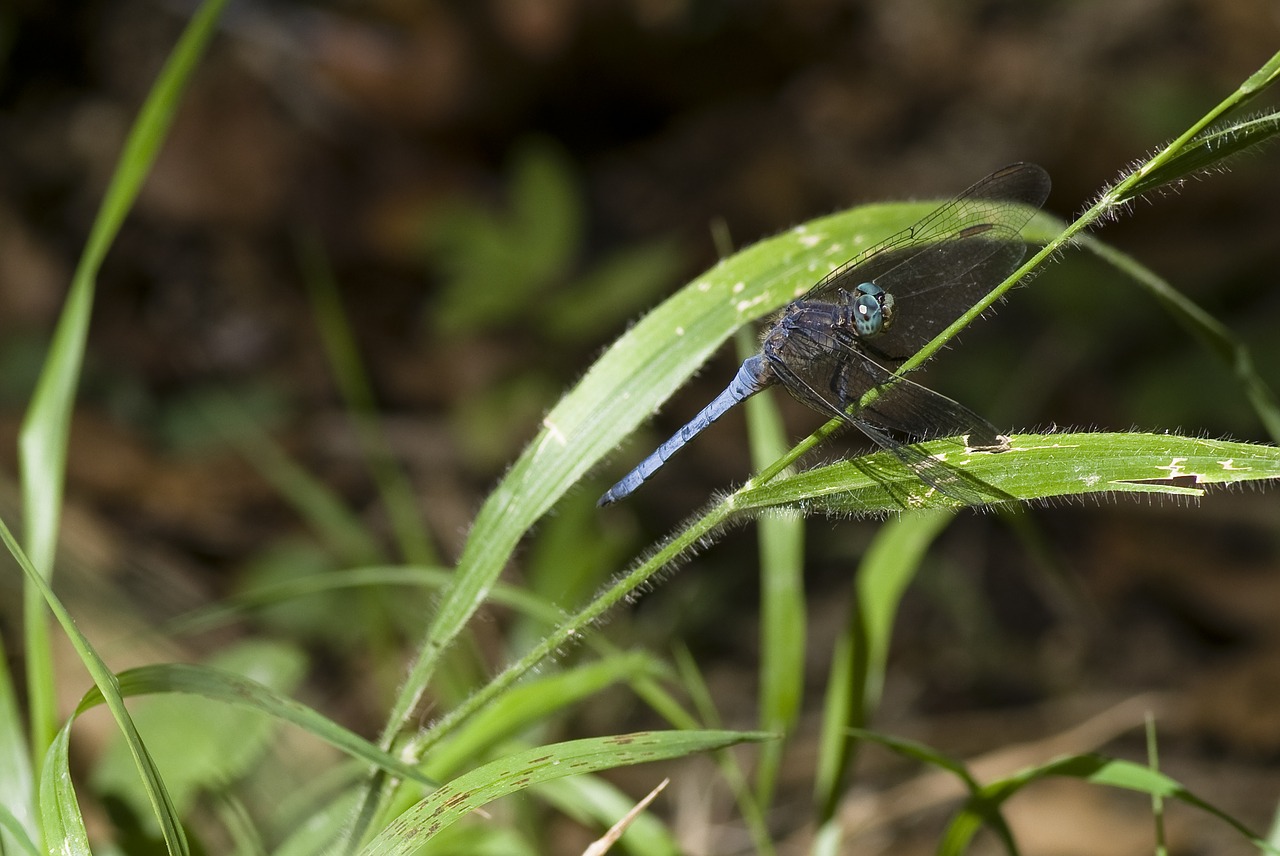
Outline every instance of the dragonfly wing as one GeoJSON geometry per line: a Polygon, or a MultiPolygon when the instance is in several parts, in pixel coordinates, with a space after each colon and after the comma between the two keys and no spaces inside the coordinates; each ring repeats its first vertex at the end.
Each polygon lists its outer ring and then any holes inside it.
{"type": "Polygon", "coordinates": [[[794,330],[788,338],[784,355],[770,361],[771,371],[799,400],[825,415],[841,417],[854,422],[863,421],[916,441],[946,437],[971,435],[971,445],[979,447],[999,446],[999,431],[981,416],[958,402],[903,377],[895,376],[891,370],[844,341],[817,340],[802,330],[794,330]],[[850,414],[850,410],[872,390],[877,394],[873,399],[850,414]]]}
{"type": "MultiPolygon", "coordinates": [[[[876,282],[896,297],[908,295],[914,287],[906,276],[895,288],[883,281],[886,274],[909,263],[929,245],[962,239],[966,236],[989,230],[1014,243],[1021,243],[1017,234],[1048,196],[1050,181],[1048,174],[1038,165],[1022,163],[1006,167],[984,178],[909,228],[894,235],[833,271],[806,294],[806,299],[821,299],[838,289],[850,289],[863,282],[876,282]]],[[[928,265],[929,270],[937,270],[936,266],[928,265]]]]}
{"type": "MultiPolygon", "coordinates": [[[[1008,493],[964,471],[948,465],[940,458],[925,454],[918,446],[899,444],[888,435],[868,424],[862,422],[858,427],[878,445],[893,454],[920,480],[934,489],[966,506],[975,506],[995,502],[1006,502],[1014,499],[1008,493]]],[[[868,464],[852,462],[884,486],[902,507],[912,506],[911,494],[896,488],[888,476],[880,477],[868,464]]]]}
{"type": "MultiPolygon", "coordinates": [[[[892,372],[864,355],[854,352],[841,353],[812,344],[813,352],[800,359],[772,362],[771,369],[785,387],[799,400],[819,412],[853,425],[879,446],[893,454],[925,483],[964,504],[973,505],[1001,498],[999,492],[912,445],[904,445],[894,435],[905,437],[908,443],[947,437],[965,437],[965,447],[996,448],[1004,443],[999,431],[985,419],[957,402],[902,377],[895,377],[892,372]],[[869,391],[876,390],[875,399],[855,410],[849,410],[869,391]]],[[[806,350],[811,344],[800,336],[799,347],[806,350]]]]}
{"type": "Polygon", "coordinates": [[[920,440],[948,437],[965,437],[968,446],[976,448],[1000,448],[1006,443],[998,429],[983,417],[956,401],[903,377],[881,385],[878,397],[859,411],[859,417],[882,428],[920,440]]]}
{"type": "Polygon", "coordinates": [[[975,235],[930,246],[899,267],[886,273],[877,283],[893,296],[893,319],[888,328],[863,343],[864,348],[878,359],[895,367],[908,358],[964,314],[1012,272],[1026,253],[1015,233],[994,228],[975,235]]]}

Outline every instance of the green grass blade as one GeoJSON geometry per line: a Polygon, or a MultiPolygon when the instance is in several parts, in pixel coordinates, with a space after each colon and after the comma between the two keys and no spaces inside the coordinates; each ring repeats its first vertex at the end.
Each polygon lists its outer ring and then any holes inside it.
{"type": "Polygon", "coordinates": [[[1271,824],[1268,830],[1266,840],[1268,847],[1262,850],[1265,852],[1280,852],[1280,809],[1273,813],[1271,824]]]}
{"type": "MultiPolygon", "coordinates": [[[[409,586],[439,591],[448,585],[451,575],[449,569],[439,568],[403,566],[370,567],[346,569],[341,572],[309,576],[260,586],[226,598],[220,602],[191,612],[163,625],[165,634],[192,634],[226,626],[245,613],[294,599],[351,589],[409,586]]],[[[515,585],[499,584],[491,591],[490,602],[514,610],[544,626],[552,626],[565,617],[563,612],[543,599],[515,585]]]]}
{"type": "MultiPolygon", "coordinates": [[[[1164,798],[1162,794],[1155,793],[1151,796],[1155,838],[1157,855],[1164,856],[1168,853],[1167,840],[1165,829],[1165,819],[1164,798]]],[[[1145,718],[1145,728],[1147,747],[1147,769],[1155,772],[1159,772],[1158,742],[1157,731],[1153,715],[1148,711],[1145,718]]]]}
{"type": "Polygon", "coordinates": [[[0,813],[0,852],[25,850],[28,843],[39,836],[39,822],[36,810],[35,778],[23,719],[5,646],[0,638],[0,813]]]}
{"type": "Polygon", "coordinates": [[[953,820],[943,837],[938,853],[962,855],[979,827],[989,826],[1004,839],[1010,852],[1016,852],[1016,847],[999,811],[1004,802],[1031,784],[1049,777],[1074,778],[1094,784],[1136,791],[1168,799],[1176,799],[1206,812],[1226,823],[1254,844],[1274,856],[1277,852],[1234,817],[1192,793],[1177,781],[1145,766],[1092,753],[1065,756],[1021,770],[1012,775],[981,786],[968,771],[964,764],[922,744],[874,732],[858,731],[859,738],[875,742],[903,756],[951,773],[961,781],[970,796],[953,820]]]}
{"type": "Polygon", "coordinates": [[[972,776],[964,764],[920,742],[892,736],[878,732],[860,729],[851,729],[852,733],[859,738],[882,746],[904,757],[949,772],[959,779],[966,790],[975,793],[981,786],[972,776]]]}
{"type": "Polygon", "coordinates": [[[869,723],[882,691],[894,618],[906,588],[915,575],[930,544],[953,518],[946,512],[907,514],[886,523],[878,532],[859,567],[854,583],[856,592],[849,621],[837,645],[830,668],[815,779],[815,799],[819,808],[819,821],[825,823],[835,816],[848,773],[855,759],[858,737],[855,730],[869,723]]]}
{"type": "MultiPolygon", "coordinates": [[[[435,746],[457,731],[462,724],[500,698],[523,677],[566,646],[576,644],[601,617],[651,580],[664,568],[700,543],[725,521],[728,511],[722,504],[714,506],[699,519],[677,534],[648,559],[620,578],[578,612],[566,618],[545,634],[537,644],[518,660],[463,702],[441,716],[428,731],[416,733],[402,750],[402,757],[423,758],[435,746]]],[[[382,779],[375,778],[369,785],[351,835],[353,841],[363,840],[378,810],[378,805],[384,797],[382,779]]],[[[661,704],[665,714],[683,718],[677,707],[665,703],[660,694],[645,690],[643,678],[637,691],[661,704]]]]}
{"type": "MultiPolygon", "coordinates": [[[[127,670],[118,675],[120,695],[124,697],[165,693],[190,694],[244,708],[293,724],[351,756],[410,780],[429,786],[434,782],[414,767],[380,750],[369,742],[312,709],[242,675],[207,666],[184,664],[158,664],[127,670]]],[[[76,711],[80,714],[103,702],[101,690],[93,689],[84,696],[76,711]]]]}
{"type": "MultiPolygon", "coordinates": [[[[31,403],[17,438],[26,540],[32,559],[28,561],[5,527],[5,542],[28,574],[23,606],[33,755],[41,757],[54,740],[56,717],[52,660],[44,603],[49,604],[100,687],[132,750],[169,852],[187,852],[187,843],[154,764],[113,686],[114,679],[46,585],[54,567],[72,411],[82,365],[97,278],[101,265],[159,152],[187,85],[215,31],[225,0],[206,0],[186,26],[134,122],[78,265],[31,403]]],[[[55,813],[64,823],[55,827],[68,832],[59,840],[74,847],[84,822],[66,810],[55,813]]]]}
{"type": "MultiPolygon", "coordinates": [[[[26,545],[34,565],[47,580],[52,576],[59,524],[70,420],[84,353],[98,271],[160,149],[179,104],[181,96],[215,30],[225,0],[207,0],[197,10],[165,64],[134,123],[80,259],[39,380],[18,438],[26,545]]],[[[28,588],[24,597],[24,617],[33,755],[42,756],[56,728],[52,657],[49,652],[49,636],[40,592],[28,588]]]]}
{"type": "Polygon", "coordinates": [[[727,518],[728,512],[724,506],[716,506],[661,547],[656,553],[623,576],[576,613],[564,619],[542,637],[536,646],[465,701],[442,716],[427,733],[416,735],[405,752],[413,757],[423,757],[430,748],[454,732],[462,723],[492,703],[533,669],[567,645],[574,644],[605,614],[655,577],[661,570],[699,544],[727,518]]]}
{"type": "MultiPolygon", "coordinates": [[[[185,854],[189,852],[185,835],[171,799],[155,764],[125,707],[116,679],[44,578],[27,557],[6,525],[0,519],[0,539],[23,570],[28,586],[40,594],[62,628],[81,662],[85,665],[123,736],[143,782],[143,788],[158,824],[162,840],[170,854],[185,854]]],[[[43,838],[47,847],[58,841],[75,853],[83,826],[69,778],[68,738],[64,738],[57,753],[55,770],[44,769],[41,773],[41,798],[44,803],[48,783],[48,794],[56,798],[56,804],[45,804],[40,807],[46,825],[43,838]]],[[[71,723],[69,719],[61,731],[56,733],[42,762],[47,765],[59,733],[68,733],[71,723]]]]}
{"type": "Polygon", "coordinates": [[[71,779],[69,756],[70,721],[66,727],[58,731],[50,745],[42,767],[40,790],[40,808],[46,852],[76,856],[92,856],[87,833],[71,779]]]}
{"type": "Polygon", "coordinates": [[[970,799],[948,826],[939,844],[938,853],[956,856],[964,852],[973,836],[983,826],[990,827],[1001,839],[1007,852],[1014,854],[1018,853],[1015,841],[999,810],[1000,802],[982,798],[982,787],[973,777],[964,764],[924,744],[871,731],[852,729],[851,734],[859,739],[876,743],[902,756],[947,772],[955,776],[970,795],[970,799]]]}
{"type": "Polygon", "coordinates": [[[285,839],[272,850],[273,856],[317,856],[341,852],[334,846],[345,836],[359,794],[357,777],[353,775],[348,787],[343,787],[335,793],[330,790],[323,799],[314,799],[307,803],[308,811],[299,812],[297,821],[284,826],[285,839]]]}
{"type": "Polygon", "coordinates": [[[1226,160],[1269,142],[1280,132],[1280,114],[1267,112],[1255,116],[1223,122],[1208,128],[1190,140],[1169,159],[1160,170],[1147,174],[1132,184],[1118,201],[1125,202],[1144,195],[1163,186],[1221,167],[1226,160]]]}
{"type": "Polygon", "coordinates": [[[435,777],[447,777],[479,758],[503,741],[511,739],[546,721],[556,713],[570,707],[616,683],[661,674],[664,670],[654,658],[644,652],[626,652],[575,667],[513,687],[474,717],[452,739],[437,746],[428,759],[429,769],[435,777]]]}
{"type": "MultiPolygon", "coordinates": [[[[1138,493],[1200,497],[1204,486],[1280,479],[1280,449],[1272,446],[1195,438],[1169,434],[1124,433],[1013,434],[1008,451],[967,453],[952,441],[937,441],[919,445],[925,452],[943,456],[950,467],[988,487],[1004,502],[1104,494],[1138,493]]],[[[764,485],[746,486],[730,498],[735,512],[752,513],[775,508],[796,508],[808,513],[875,515],[910,507],[955,507],[961,504],[923,484],[891,454],[880,453],[820,467],[764,485]]]]}
{"type": "Polygon", "coordinates": [[[743,743],[770,739],[771,735],[749,732],[715,731],[674,731],[628,734],[584,739],[534,748],[488,763],[446,784],[394,820],[361,852],[366,856],[395,856],[415,853],[440,830],[498,798],[539,784],[568,776],[675,758],[743,743]]]}
{"type": "MultiPolygon", "coordinates": [[[[1183,180],[1191,172],[1208,168],[1241,151],[1234,145],[1226,142],[1219,153],[1202,145],[1204,136],[1215,134],[1211,127],[1228,113],[1237,110],[1273,84],[1280,76],[1280,53],[1276,53],[1239,87],[1172,142],[1102,193],[1097,203],[1079,219],[1087,226],[1095,217],[1115,210],[1139,194],[1163,185],[1183,180]]],[[[1248,145],[1256,145],[1274,132],[1261,127],[1250,131],[1257,136],[1248,145]]]]}
{"type": "MultiPolygon", "coordinates": [[[[798,515],[787,513],[762,517],[757,524],[760,555],[760,653],[759,729],[788,736],[796,725],[803,700],[806,623],[804,592],[804,522],[798,515]]],[[[760,469],[782,456],[788,447],[782,420],[774,398],[768,390],[747,400],[746,413],[753,468],[760,469]]],[[[770,805],[787,743],[786,739],[765,743],[760,750],[755,779],[756,803],[770,805]]],[[[755,339],[741,329],[736,337],[739,357],[745,360],[756,348],[755,339]]]]}
{"type": "MultiPolygon", "coordinates": [[[[774,850],[765,815],[750,786],[738,757],[732,752],[718,751],[715,756],[721,774],[733,793],[742,819],[758,856],[773,856],[774,850]]],[[[675,662],[679,683],[689,698],[703,727],[721,728],[723,719],[715,702],[711,689],[688,648],[680,644],[675,650],[675,662]]],[[[766,746],[777,741],[767,741],[766,746]]]]}
{"type": "Polygon", "coordinates": [[[861,721],[868,722],[879,701],[883,687],[895,617],[906,589],[919,570],[927,550],[955,517],[947,513],[928,512],[916,514],[907,514],[889,521],[877,532],[860,565],[855,582],[857,593],[856,606],[864,632],[863,642],[866,650],[867,676],[861,721]]]}
{"type": "Polygon", "coordinates": [[[1226,823],[1261,849],[1274,855],[1278,852],[1232,815],[1203,799],[1169,776],[1131,761],[1094,756],[1083,756],[1077,759],[1058,760],[1047,766],[1046,774],[1079,777],[1096,784],[1136,791],[1168,799],[1175,799],[1206,812],[1226,823]]]}
{"type": "MultiPolygon", "coordinates": [[[[578,612],[565,618],[544,634],[537,644],[513,664],[464,701],[441,716],[428,731],[416,733],[401,751],[402,757],[423,758],[432,748],[457,731],[462,724],[500,698],[527,674],[566,646],[578,643],[602,616],[648,582],[665,567],[692,549],[725,521],[728,512],[724,506],[716,506],[672,539],[647,560],[620,578],[578,612]]],[[[369,784],[350,837],[353,842],[364,839],[384,797],[382,777],[375,777],[369,784]]],[[[678,716],[679,712],[667,705],[666,710],[678,716]]],[[[642,688],[646,681],[642,679],[639,683],[642,688]]]]}
{"type": "MultiPolygon", "coordinates": [[[[123,697],[149,695],[139,703],[130,705],[131,715],[155,760],[179,815],[187,817],[204,794],[216,799],[225,792],[227,782],[240,781],[259,768],[267,749],[279,732],[278,722],[244,704],[209,704],[204,696],[129,686],[133,678],[120,680],[123,697]]],[[[216,651],[207,665],[271,683],[280,693],[298,686],[305,670],[305,657],[289,644],[247,641],[216,651]]],[[[93,794],[108,794],[123,810],[118,814],[134,816],[137,827],[132,833],[146,835],[147,802],[123,740],[111,739],[96,757],[88,777],[93,794]]]]}
{"type": "MultiPolygon", "coordinates": [[[[7,854],[38,856],[40,852],[28,832],[27,824],[10,811],[6,804],[0,802],[0,829],[5,835],[3,847],[0,851],[7,854]]],[[[24,799],[29,795],[24,793],[24,799]]]]}
{"type": "MultiPolygon", "coordinates": [[[[1193,793],[1177,781],[1151,768],[1125,760],[1114,759],[1095,754],[1083,754],[1058,758],[1044,764],[1024,769],[1009,777],[987,784],[976,791],[953,822],[967,831],[976,829],[985,818],[997,816],[1003,803],[1029,785],[1050,777],[1072,778],[1103,786],[1135,791],[1166,799],[1175,799],[1201,810],[1221,820],[1256,846],[1273,855],[1278,852],[1235,817],[1193,793]]],[[[968,838],[956,835],[955,847],[945,852],[961,853],[968,838]]]]}
{"type": "Polygon", "coordinates": [[[231,844],[230,851],[231,856],[267,856],[268,851],[252,814],[243,801],[224,791],[213,796],[213,810],[221,824],[231,844]]]}
{"type": "Polygon", "coordinates": [[[378,407],[352,331],[341,303],[338,287],[321,246],[313,239],[304,241],[299,249],[316,319],[335,379],[351,415],[366,463],[381,495],[402,555],[409,563],[425,565],[438,563],[438,555],[423,525],[412,485],[393,454],[378,418],[378,407]]]}

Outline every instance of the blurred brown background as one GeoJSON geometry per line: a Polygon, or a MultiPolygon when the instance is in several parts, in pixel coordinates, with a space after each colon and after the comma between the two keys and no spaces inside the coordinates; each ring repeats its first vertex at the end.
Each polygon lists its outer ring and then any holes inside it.
{"type": "MultiPolygon", "coordinates": [[[[307,247],[319,246],[331,264],[396,449],[446,561],[455,556],[477,506],[561,393],[629,322],[715,260],[714,223],[739,246],[820,214],[868,200],[947,196],[1011,160],[1041,162],[1056,181],[1047,210],[1068,219],[1128,163],[1186,129],[1280,47],[1280,7],[1269,0],[1084,0],[1070,3],[800,0],[487,0],[483,2],[233,3],[189,93],[162,157],[103,269],[68,474],[64,589],[80,609],[112,604],[95,618],[109,638],[119,613],[149,625],[237,590],[281,543],[307,539],[295,513],[198,416],[203,395],[232,391],[301,461],[377,526],[384,523],[325,360],[304,281],[307,247]],[[529,324],[531,305],[559,306],[561,322],[529,324]]],[[[1046,736],[1143,692],[1159,691],[1164,769],[1260,828],[1280,797],[1280,502],[1273,492],[1214,494],[1194,507],[1133,501],[1032,511],[1030,524],[1060,575],[1031,572],[1028,543],[991,515],[965,514],[945,535],[906,606],[880,727],[909,733],[961,755],[1046,736]]],[[[67,284],[128,127],[191,9],[184,3],[16,1],[0,26],[0,436],[6,516],[14,514],[14,438],[67,284]]],[[[928,381],[1004,426],[1166,429],[1246,440],[1268,439],[1228,374],[1133,285],[1091,260],[1068,256],[973,329],[930,372],[928,381]]],[[[1199,302],[1248,343],[1264,379],[1279,384],[1280,158],[1265,149],[1100,233],[1199,302]]],[[[595,573],[609,573],[748,469],[740,414],[730,415],[621,508],[586,512],[599,491],[723,387],[737,362],[724,353],[561,509],[595,573]]],[[[685,634],[702,646],[727,710],[750,713],[755,617],[754,537],[736,531],[637,608],[638,632],[685,634]]],[[[1090,808],[1094,793],[1069,791],[1026,806],[1028,830],[1096,809],[1028,852],[1143,853],[1150,822],[1142,799],[1090,808]]],[[[874,523],[814,524],[809,579],[816,598],[814,681],[825,673],[824,626],[842,619],[848,581],[874,523]]],[[[379,723],[380,703],[350,697],[360,669],[335,655],[314,691],[366,730],[379,723]]],[[[1179,813],[1179,852],[1242,852],[1240,842],[1202,816],[1179,813]]],[[[14,652],[16,574],[5,575],[3,619],[14,652]]],[[[785,404],[793,436],[813,429],[813,415],[785,404]]],[[[1141,757],[1140,734],[1108,746],[1141,757]]]]}

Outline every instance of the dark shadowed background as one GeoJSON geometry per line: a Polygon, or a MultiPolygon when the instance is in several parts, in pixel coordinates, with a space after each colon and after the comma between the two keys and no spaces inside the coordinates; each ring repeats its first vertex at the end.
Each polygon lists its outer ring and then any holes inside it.
{"type": "MultiPolygon", "coordinates": [[[[230,392],[294,457],[380,528],[386,523],[326,360],[306,284],[308,265],[330,266],[394,446],[444,561],[455,558],[475,510],[559,396],[632,321],[717,259],[716,230],[739,246],[860,201],[945,197],[1012,160],[1042,163],[1056,184],[1045,209],[1067,220],[1134,159],[1182,132],[1266,60],[1280,44],[1280,7],[1270,0],[1085,0],[1067,3],[801,0],[581,0],[383,3],[232,3],[159,162],[103,271],[70,455],[60,588],[117,663],[199,654],[241,633],[310,640],[308,700],[373,734],[430,598],[407,602],[387,640],[346,639],[326,608],[275,611],[217,636],[138,644],[137,632],[261,582],[325,565],[324,551],[280,496],[202,416],[209,401],[230,392]]],[[[1193,506],[1131,501],[1031,510],[1022,533],[994,515],[963,514],[937,544],[905,605],[879,726],[964,755],[1047,737],[1141,695],[1113,726],[1116,734],[1157,712],[1163,769],[1262,829],[1280,797],[1280,500],[1272,492],[1215,493],[1193,506]]],[[[5,516],[16,510],[14,439],[72,271],[131,121],[190,10],[184,2],[16,2],[0,19],[0,444],[5,516]]],[[[1266,434],[1232,377],[1134,285],[1092,259],[1068,255],[968,332],[930,368],[927,382],[1007,428],[1154,429],[1265,442],[1266,434]]],[[[1265,380],[1280,384],[1280,154],[1267,148],[1168,197],[1143,202],[1098,235],[1162,274],[1246,341],[1265,380]]],[[[546,533],[509,571],[517,582],[531,562],[564,564],[566,574],[607,576],[750,468],[741,414],[729,414],[626,503],[597,513],[595,497],[727,384],[737,362],[728,348],[558,510],[546,533]]],[[[723,711],[751,713],[756,652],[755,538],[737,529],[605,630],[623,643],[686,638],[704,664],[723,711]]],[[[1028,853],[1148,853],[1147,803],[1051,786],[1010,809],[1028,853]]],[[[826,675],[825,627],[843,620],[849,579],[877,523],[815,521],[808,530],[814,681],[826,675]]],[[[1240,840],[1198,814],[1172,813],[1178,853],[1244,852],[1240,840]]],[[[878,845],[900,853],[934,842],[884,804],[878,845]]],[[[566,731],[592,734],[653,723],[603,704],[566,731]]],[[[6,644],[19,648],[16,573],[0,586],[6,644]]],[[[882,789],[904,777],[902,765],[870,752],[865,783],[882,789]]],[[[820,420],[787,400],[788,431],[800,438],[820,420]]],[[[1131,727],[1107,749],[1142,757],[1141,731],[1131,727]]],[[[846,437],[824,451],[831,458],[857,442],[846,437]]]]}

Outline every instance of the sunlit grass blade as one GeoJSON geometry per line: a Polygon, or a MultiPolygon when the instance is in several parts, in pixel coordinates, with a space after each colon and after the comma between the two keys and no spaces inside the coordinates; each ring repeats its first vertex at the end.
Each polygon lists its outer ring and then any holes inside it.
{"type": "Polygon", "coordinates": [[[499,797],[563,777],[679,757],[738,744],[769,739],[771,735],[752,732],[713,731],[668,731],[605,736],[537,747],[485,764],[447,783],[395,819],[361,852],[366,856],[391,856],[415,853],[438,831],[499,797]]]}
{"type": "MultiPolygon", "coordinates": [[[[1203,486],[1280,479],[1280,447],[1148,433],[1013,434],[1007,452],[962,452],[952,440],[920,444],[925,452],[946,456],[946,465],[997,492],[995,502],[1028,501],[1099,494],[1139,493],[1191,497],[1203,496],[1203,486]]],[[[736,512],[754,512],[781,507],[802,509],[805,513],[876,515],[901,509],[904,496],[908,507],[956,507],[960,503],[923,484],[891,454],[882,453],[822,466],[762,485],[744,487],[731,498],[736,512]]]]}
{"type": "Polygon", "coordinates": [[[437,563],[438,555],[423,524],[413,489],[390,447],[378,416],[378,407],[353,333],[342,305],[336,281],[319,244],[313,239],[302,241],[299,251],[312,301],[312,305],[335,379],[351,415],[365,460],[380,493],[402,554],[408,562],[424,565],[437,563]]]}
{"type": "MultiPolygon", "coordinates": [[[[183,92],[213,34],[226,0],[207,0],[197,10],[159,74],[132,127],[77,266],[40,378],[22,425],[18,440],[26,548],[34,565],[47,580],[52,577],[59,525],[71,412],[83,360],[98,271],[160,149],[178,107],[183,92]]],[[[48,627],[40,592],[27,588],[24,598],[24,623],[33,757],[41,758],[57,726],[48,627]]]]}

